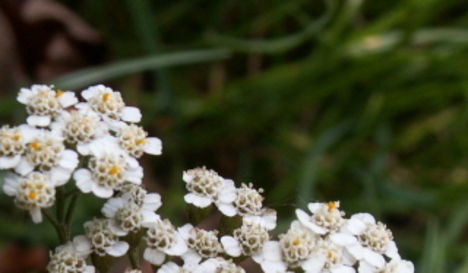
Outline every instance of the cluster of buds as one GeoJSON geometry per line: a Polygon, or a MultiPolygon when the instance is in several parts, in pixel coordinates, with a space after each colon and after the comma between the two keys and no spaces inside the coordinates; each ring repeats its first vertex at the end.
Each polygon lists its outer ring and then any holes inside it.
{"type": "MultiPolygon", "coordinates": [[[[28,210],[34,223],[42,222],[42,213],[65,196],[58,195],[65,187],[106,200],[101,210],[102,215],[84,223],[85,234],[75,236],[72,240],[65,236],[66,240],[51,253],[48,271],[52,273],[79,272],[93,273],[95,268],[90,261],[103,256],[119,257],[127,254],[132,258],[132,250],[144,245],[143,258],[156,267],[158,273],[241,273],[246,271],[235,262],[252,259],[267,273],[283,273],[301,270],[308,273],[414,273],[413,263],[400,258],[391,231],[367,213],[356,214],[347,219],[338,202],[309,203],[310,214],[300,209],[296,210],[297,219],[292,222],[287,232],[274,237],[273,231],[277,224],[276,211],[264,206],[263,189],[257,189],[250,183],[240,183],[237,187],[234,181],[204,167],[187,170],[181,175],[187,190],[184,199],[186,203],[199,209],[214,208],[226,219],[236,219],[237,226],[231,226],[227,230],[205,229],[189,224],[178,227],[157,213],[162,204],[160,194],[150,193],[142,187],[143,169],[138,160],[144,154],[161,155],[162,143],[158,138],[152,137],[138,124],[142,116],[138,108],[126,106],[120,93],[102,85],[93,86],[81,92],[80,98],[70,91],[65,92],[46,85],[35,85],[20,90],[18,101],[25,105],[29,115],[25,124],[14,127],[4,126],[0,128],[0,169],[8,170],[2,190],[13,198],[18,207],[28,210]]],[[[62,224],[69,222],[70,210],[64,218],[57,215],[56,221],[62,224]]],[[[133,264],[133,272],[140,272],[138,266],[133,264]]]]}

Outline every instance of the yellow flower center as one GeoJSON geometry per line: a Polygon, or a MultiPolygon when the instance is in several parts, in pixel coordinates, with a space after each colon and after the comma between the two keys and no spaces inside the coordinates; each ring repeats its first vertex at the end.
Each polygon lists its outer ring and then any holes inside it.
{"type": "Polygon", "coordinates": [[[294,238],[291,243],[293,243],[291,244],[296,246],[300,244],[300,239],[298,238],[294,238]]]}
{"type": "Polygon", "coordinates": [[[328,210],[330,211],[337,207],[337,206],[336,202],[331,201],[327,203],[328,210]]]}
{"type": "Polygon", "coordinates": [[[60,89],[57,89],[55,95],[55,97],[60,97],[63,93],[64,95],[64,91],[60,89]]]}
{"type": "Polygon", "coordinates": [[[146,139],[144,138],[138,138],[140,139],[136,139],[135,142],[136,145],[140,145],[144,143],[146,139]]]}
{"type": "Polygon", "coordinates": [[[31,141],[33,142],[29,143],[30,147],[36,150],[39,150],[41,147],[39,143],[40,142],[35,141],[31,141]]]}
{"type": "Polygon", "coordinates": [[[33,200],[37,198],[37,193],[34,191],[32,191],[28,193],[27,196],[29,199],[33,200]]]}
{"type": "Polygon", "coordinates": [[[109,174],[114,175],[120,172],[121,168],[118,166],[112,166],[109,170],[109,174]]]}
{"type": "Polygon", "coordinates": [[[102,96],[101,95],[103,101],[107,101],[109,98],[110,97],[110,93],[103,93],[102,96]]]}
{"type": "Polygon", "coordinates": [[[328,259],[332,259],[334,256],[333,252],[329,251],[328,251],[326,256],[327,256],[328,259]]]}

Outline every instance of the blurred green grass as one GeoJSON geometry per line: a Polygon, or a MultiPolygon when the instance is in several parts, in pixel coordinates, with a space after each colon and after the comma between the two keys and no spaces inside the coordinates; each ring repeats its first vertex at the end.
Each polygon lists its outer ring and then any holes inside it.
{"type": "MultiPolygon", "coordinates": [[[[98,29],[108,45],[111,58],[107,64],[60,77],[56,80],[60,87],[79,89],[96,81],[107,83],[124,92],[129,103],[140,106],[144,114],[144,126],[164,141],[164,156],[144,161],[150,182],[157,181],[166,206],[161,213],[174,219],[183,214],[181,170],[204,164],[237,181],[251,182],[266,189],[267,203],[280,212],[280,228],[284,229],[296,206],[304,207],[308,201],[340,200],[346,212],[370,211],[387,224],[393,231],[403,257],[413,260],[419,273],[468,272],[468,235],[467,231],[468,207],[468,27],[467,6],[461,1],[408,0],[392,1],[329,0],[324,2],[292,1],[164,1],[133,0],[129,1],[62,1],[98,29]]],[[[4,225],[0,228],[1,244],[15,237],[30,243],[39,243],[38,234],[52,245],[53,241],[44,224],[34,228],[33,232],[21,232],[32,227],[21,222],[25,215],[12,208],[11,201],[3,196],[0,200],[4,219],[12,219],[16,226],[4,225]]],[[[5,121],[22,111],[12,97],[1,97],[0,116],[5,121]]],[[[98,204],[86,202],[88,206],[80,212],[80,219],[97,210],[98,204]]]]}

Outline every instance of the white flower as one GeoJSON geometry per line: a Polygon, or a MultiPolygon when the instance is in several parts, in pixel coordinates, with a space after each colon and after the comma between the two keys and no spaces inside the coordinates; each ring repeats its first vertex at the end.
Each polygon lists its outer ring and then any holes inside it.
{"type": "Polygon", "coordinates": [[[286,273],[288,265],[282,260],[282,253],[280,243],[277,241],[267,241],[263,246],[262,250],[258,253],[252,257],[262,268],[263,272],[274,273],[286,273]]]}
{"type": "MultiPolygon", "coordinates": [[[[164,264],[158,269],[157,273],[191,273],[195,272],[193,270],[189,270],[189,268],[183,267],[182,267],[171,261],[164,264]]],[[[193,264],[191,268],[194,269],[194,268],[193,264]]]]}
{"type": "Polygon", "coordinates": [[[55,201],[55,185],[47,175],[37,172],[33,172],[24,178],[11,173],[5,177],[5,182],[3,186],[3,191],[10,196],[15,196],[15,203],[21,208],[28,210],[32,218],[33,222],[37,223],[42,222],[42,216],[41,209],[51,207],[55,201]]]}
{"type": "Polygon", "coordinates": [[[24,176],[31,172],[36,168],[41,171],[50,173],[51,178],[57,186],[65,184],[70,178],[72,173],[78,165],[78,156],[76,152],[70,149],[66,149],[63,143],[63,138],[55,132],[42,129],[28,129],[24,129],[27,133],[26,146],[24,154],[15,169],[16,172],[24,176]]]}
{"type": "Polygon", "coordinates": [[[52,119],[61,111],[66,108],[72,106],[78,102],[78,101],[73,92],[68,91],[64,92],[60,90],[54,91],[50,86],[44,85],[32,85],[31,88],[21,88],[17,98],[19,102],[26,105],[27,112],[31,115],[27,119],[28,124],[32,126],[46,127],[50,124],[52,119]]]}
{"type": "Polygon", "coordinates": [[[261,223],[252,220],[244,219],[242,226],[238,228],[233,231],[233,236],[226,235],[221,238],[221,242],[223,246],[226,253],[231,256],[236,257],[240,256],[241,254],[245,256],[251,256],[261,251],[265,242],[268,241],[269,237],[268,231],[265,226],[261,223]]]}
{"type": "Polygon", "coordinates": [[[346,246],[347,249],[352,256],[358,260],[364,261],[377,268],[383,268],[385,261],[384,255],[392,259],[399,259],[400,257],[391,232],[382,222],[376,222],[373,216],[367,213],[359,213],[352,216],[343,227],[343,234],[347,233],[355,236],[357,242],[353,244],[352,240],[346,240],[350,242],[346,246]]]}
{"type": "Polygon", "coordinates": [[[217,258],[212,258],[208,259],[195,268],[194,271],[196,273],[245,273],[245,270],[231,261],[225,259],[221,257],[215,257],[217,258]]]}
{"type": "Polygon", "coordinates": [[[18,127],[13,127],[11,128],[7,125],[5,125],[0,128],[0,169],[11,169],[16,167],[19,163],[26,146],[25,128],[28,127],[23,125],[18,127]]]}
{"type": "Polygon", "coordinates": [[[106,123],[102,122],[99,115],[92,110],[88,109],[89,110],[83,110],[63,111],[57,116],[56,121],[51,124],[52,131],[56,131],[63,136],[65,141],[72,144],[76,144],[76,148],[78,152],[84,155],[89,155],[89,145],[92,141],[101,137],[109,133],[106,123]]]}
{"type": "Polygon", "coordinates": [[[243,183],[240,188],[237,189],[236,194],[236,198],[234,202],[235,207],[237,211],[237,214],[241,215],[245,219],[249,219],[253,221],[261,222],[268,230],[273,230],[276,226],[276,222],[277,218],[276,211],[268,208],[263,208],[263,202],[264,198],[261,193],[263,193],[263,189],[254,190],[252,183],[247,184],[243,183]]]}
{"type": "Polygon", "coordinates": [[[143,176],[143,170],[136,162],[136,165],[126,156],[114,151],[110,150],[106,153],[103,153],[98,156],[92,156],[89,161],[88,165],[88,169],[83,168],[78,170],[74,173],[74,177],[77,186],[82,192],[86,193],[93,192],[97,197],[104,198],[108,198],[112,196],[114,191],[119,189],[126,182],[137,184],[140,184],[143,176]]]}
{"type": "Polygon", "coordinates": [[[159,220],[159,216],[155,212],[161,205],[161,199],[159,195],[160,194],[153,193],[147,194],[142,202],[137,203],[128,198],[120,197],[111,198],[105,203],[102,209],[102,212],[106,217],[111,218],[111,229],[118,235],[125,235],[129,232],[136,232],[142,227],[148,227],[155,223],[159,220]]]}
{"type": "Polygon", "coordinates": [[[306,263],[312,258],[311,255],[317,243],[318,237],[307,228],[300,223],[301,222],[295,220],[291,224],[290,228],[286,233],[279,236],[279,243],[280,243],[283,260],[292,268],[302,266],[306,263]]]}
{"type": "Polygon", "coordinates": [[[179,233],[185,241],[189,248],[186,253],[182,254],[182,258],[186,264],[197,264],[204,258],[213,258],[224,252],[223,248],[217,237],[219,231],[213,230],[214,231],[209,231],[194,227],[190,224],[186,224],[178,229],[179,233]]]}
{"type": "Polygon", "coordinates": [[[155,265],[159,265],[163,263],[166,255],[175,256],[180,256],[187,252],[187,245],[182,237],[175,228],[169,221],[170,220],[164,219],[166,220],[159,220],[152,226],[148,230],[145,239],[147,246],[144,252],[144,259],[155,265]]]}
{"type": "Polygon", "coordinates": [[[132,156],[137,158],[141,157],[145,153],[156,155],[160,155],[162,152],[162,144],[160,139],[156,137],[147,137],[147,132],[143,130],[143,128],[136,125],[132,124],[130,125],[126,125],[122,127],[117,131],[117,135],[118,141],[120,146],[125,150],[132,156]]]}
{"type": "Polygon", "coordinates": [[[303,269],[306,273],[355,273],[355,269],[351,266],[354,264],[354,260],[346,255],[343,247],[334,243],[327,239],[320,239],[317,244],[314,248],[309,259],[301,265],[303,269]]]}
{"type": "Polygon", "coordinates": [[[88,265],[86,264],[86,260],[88,256],[92,251],[91,246],[85,236],[76,236],[73,240],[67,243],[56,248],[54,253],[51,253],[50,259],[49,263],[47,267],[47,271],[51,273],[68,273],[72,272],[89,273],[94,273],[95,271],[94,266],[88,265]]]}
{"type": "Polygon", "coordinates": [[[93,252],[100,256],[108,255],[112,256],[117,257],[123,256],[128,251],[129,247],[128,243],[123,241],[119,241],[118,236],[114,234],[111,230],[110,225],[111,224],[109,219],[95,219],[90,221],[87,221],[84,225],[86,236],[90,243],[92,247],[93,252]]]}
{"type": "Polygon", "coordinates": [[[89,106],[85,104],[79,104],[77,108],[85,108],[89,107],[98,113],[103,117],[104,121],[108,122],[111,127],[117,128],[120,126],[118,121],[121,120],[134,123],[141,121],[141,114],[139,109],[135,107],[130,107],[126,106],[122,99],[120,92],[112,90],[112,89],[103,85],[95,85],[81,92],[82,97],[89,103],[89,106]]]}
{"type": "Polygon", "coordinates": [[[296,214],[299,221],[305,226],[309,228],[314,232],[321,235],[331,232],[336,231],[344,224],[345,220],[343,218],[344,214],[345,213],[339,210],[339,201],[325,203],[309,203],[308,208],[312,212],[312,216],[309,216],[307,213],[300,209],[296,209],[296,214]]]}
{"type": "Polygon", "coordinates": [[[412,262],[400,259],[396,258],[398,259],[393,259],[391,260],[382,267],[384,268],[375,268],[377,267],[371,265],[364,261],[362,261],[359,265],[358,272],[361,273],[414,273],[414,266],[412,262]]]}
{"type": "Polygon", "coordinates": [[[184,199],[187,203],[192,204],[197,207],[204,208],[214,203],[223,214],[227,216],[235,216],[236,211],[232,203],[236,197],[236,191],[233,180],[225,179],[220,176],[213,170],[208,170],[204,167],[184,171],[183,175],[183,179],[186,183],[186,187],[189,192],[184,197],[184,199]]]}

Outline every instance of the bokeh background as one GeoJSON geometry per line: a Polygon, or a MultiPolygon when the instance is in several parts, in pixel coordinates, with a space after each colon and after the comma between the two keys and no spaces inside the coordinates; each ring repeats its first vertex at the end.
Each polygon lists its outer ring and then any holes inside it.
{"type": "MultiPolygon", "coordinates": [[[[366,1],[360,0],[290,1],[270,0],[238,1],[193,0],[189,1],[111,0],[1,0],[0,8],[0,123],[18,124],[24,121],[25,111],[15,99],[18,88],[35,83],[53,83],[59,88],[79,91],[91,84],[104,83],[122,92],[128,104],[139,106],[144,115],[143,125],[152,134],[163,139],[164,155],[144,158],[146,187],[162,194],[165,205],[160,213],[182,223],[184,219],[182,170],[204,165],[238,182],[251,182],[266,190],[267,204],[279,211],[279,232],[286,229],[296,207],[304,208],[309,201],[341,200],[341,206],[348,214],[367,210],[387,224],[393,232],[402,256],[414,261],[418,273],[468,272],[468,7],[464,0],[406,0],[366,1]]],[[[10,197],[0,194],[0,272],[40,272],[47,254],[44,245],[51,247],[58,243],[49,223],[33,225],[24,211],[15,208],[10,197]]],[[[75,234],[81,230],[79,223],[97,213],[102,202],[82,195],[74,227],[75,234]]]]}

